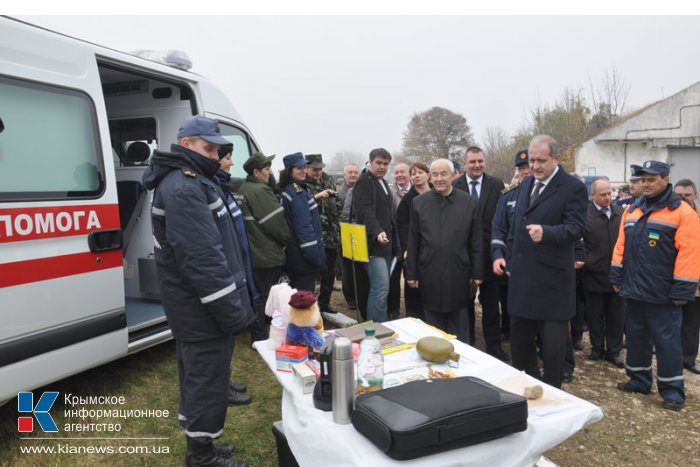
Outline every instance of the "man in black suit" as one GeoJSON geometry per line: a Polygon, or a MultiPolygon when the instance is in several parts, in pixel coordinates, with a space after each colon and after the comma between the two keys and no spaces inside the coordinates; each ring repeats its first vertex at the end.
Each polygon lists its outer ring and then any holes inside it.
{"type": "Polygon", "coordinates": [[[624,368],[624,362],[619,355],[622,348],[624,321],[624,316],[620,298],[613,290],[609,278],[609,271],[614,247],[617,240],[623,209],[619,206],[612,203],[612,191],[610,183],[605,179],[596,179],[591,186],[591,200],[588,205],[588,209],[584,239],[587,254],[582,279],[588,313],[589,331],[592,350],[588,357],[591,360],[600,360],[604,358],[620,368],[624,368]]]}
{"type": "Polygon", "coordinates": [[[587,192],[584,184],[560,167],[560,151],[556,139],[547,135],[537,135],[531,140],[528,151],[532,175],[523,181],[517,197],[513,222],[508,235],[510,265],[502,257],[493,262],[494,271],[506,271],[510,274],[508,300],[511,319],[511,347],[513,366],[555,387],[560,388],[570,319],[576,311],[576,283],[574,245],[583,235],[586,216],[587,192]],[[542,337],[544,374],[540,375],[535,341],[538,331],[542,337]]]}
{"type": "MultiPolygon", "coordinates": [[[[483,234],[483,246],[484,268],[486,272],[483,283],[479,287],[479,300],[482,306],[482,326],[487,353],[504,361],[508,361],[508,356],[502,351],[500,343],[499,281],[497,276],[492,272],[490,250],[492,222],[501,193],[504,188],[503,180],[488,175],[484,172],[485,164],[484,152],[478,147],[474,146],[467,149],[463,163],[466,175],[455,180],[453,186],[466,192],[476,199],[478,205],[483,234]]],[[[468,312],[470,336],[470,344],[475,345],[475,295],[469,301],[468,312]]]]}
{"type": "Polygon", "coordinates": [[[353,190],[351,211],[355,218],[357,223],[365,225],[366,230],[369,261],[365,266],[369,280],[369,289],[366,308],[367,318],[376,322],[383,322],[388,320],[388,301],[392,260],[400,254],[400,247],[396,227],[393,197],[387,182],[382,178],[386,175],[391,159],[391,155],[386,149],[376,148],[371,151],[369,157],[370,162],[366,172],[359,178],[353,190]]]}

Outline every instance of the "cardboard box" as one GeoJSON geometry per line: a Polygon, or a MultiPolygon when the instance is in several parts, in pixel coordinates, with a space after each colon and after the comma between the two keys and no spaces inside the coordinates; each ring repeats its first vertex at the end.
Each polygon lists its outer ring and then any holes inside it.
{"type": "Polygon", "coordinates": [[[284,344],[276,348],[276,367],[277,371],[292,373],[292,365],[296,363],[304,363],[308,358],[308,350],[306,346],[299,346],[284,344]]]}
{"type": "Polygon", "coordinates": [[[313,392],[316,381],[317,380],[316,375],[311,368],[307,365],[308,361],[301,363],[295,363],[291,365],[293,374],[295,380],[302,390],[303,394],[307,394],[313,392]]]}

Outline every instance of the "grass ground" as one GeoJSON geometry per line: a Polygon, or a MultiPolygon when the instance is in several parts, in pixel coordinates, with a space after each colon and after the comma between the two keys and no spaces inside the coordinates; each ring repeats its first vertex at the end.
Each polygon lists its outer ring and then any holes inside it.
{"type": "MultiPolygon", "coordinates": [[[[170,342],[113,363],[80,374],[35,391],[50,390],[85,396],[125,396],[125,409],[169,410],[170,416],[166,419],[137,418],[91,421],[95,423],[120,423],[124,429],[115,436],[128,437],[161,437],[167,439],[155,441],[87,441],[88,432],[69,436],[82,436],[82,441],[69,441],[72,446],[105,446],[134,448],[140,445],[162,453],[106,454],[22,454],[22,448],[34,445],[56,447],[66,441],[23,440],[19,438],[16,427],[17,419],[16,400],[0,408],[0,466],[160,466],[183,465],[186,448],[183,433],[177,422],[178,390],[174,343],[170,342]]],[[[585,336],[585,352],[576,352],[576,373],[572,383],[564,385],[563,389],[602,407],[605,419],[592,425],[544,455],[561,466],[687,466],[700,464],[700,377],[686,372],[687,404],[682,412],[673,412],[662,409],[658,393],[647,396],[622,393],[615,388],[616,382],[625,380],[625,372],[605,362],[590,362],[584,357],[590,350],[585,336]]],[[[234,380],[247,383],[254,400],[250,405],[229,408],[223,441],[234,441],[238,448],[236,458],[244,459],[256,467],[277,466],[276,445],[271,430],[271,423],[281,418],[280,408],[281,392],[279,384],[257,353],[250,346],[249,336],[245,335],[237,339],[233,367],[234,380]]],[[[76,419],[66,420],[62,415],[64,407],[61,397],[52,411],[59,427],[76,419]]],[[[333,304],[342,311],[344,307],[337,292],[333,304]]],[[[477,347],[483,348],[478,330],[477,347]]]]}
{"type": "MultiPolygon", "coordinates": [[[[55,390],[62,393],[50,412],[60,429],[67,423],[120,423],[123,429],[117,433],[67,433],[63,431],[46,437],[81,437],[79,441],[22,440],[17,434],[17,402],[12,400],[0,408],[0,466],[161,466],[184,465],[186,446],[183,432],[177,421],[179,395],[174,342],[170,342],[115,362],[79,374],[35,391],[35,400],[44,390],[55,390]],[[87,419],[67,418],[63,416],[64,409],[71,409],[64,404],[63,394],[86,396],[125,396],[125,406],[110,406],[106,408],[169,410],[169,418],[87,419]],[[78,454],[74,453],[22,453],[29,446],[63,447],[68,446],[84,448],[88,446],[138,449],[149,448],[149,453],[78,454]],[[161,440],[87,440],[91,436],[116,437],[151,437],[166,438],[161,440]]],[[[254,466],[277,466],[276,445],[271,430],[272,422],[281,418],[281,389],[276,379],[250,344],[249,335],[243,335],[237,339],[234,354],[233,372],[235,382],[247,382],[254,401],[248,406],[229,407],[223,441],[233,441],[237,447],[236,458],[244,459],[254,466]]],[[[87,410],[101,408],[97,406],[84,406],[87,410]]]]}

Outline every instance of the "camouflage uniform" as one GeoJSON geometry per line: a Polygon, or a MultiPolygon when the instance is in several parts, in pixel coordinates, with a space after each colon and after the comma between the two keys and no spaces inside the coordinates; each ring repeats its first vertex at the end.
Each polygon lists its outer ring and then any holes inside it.
{"type": "MultiPolygon", "coordinates": [[[[329,310],[330,298],[333,288],[335,277],[335,268],[336,258],[341,247],[339,221],[340,214],[342,207],[337,196],[333,196],[328,198],[321,198],[317,200],[323,234],[323,238],[326,250],[326,267],[321,273],[321,285],[318,299],[318,303],[321,310],[324,311],[329,310]]],[[[336,190],[336,186],[333,178],[323,172],[320,180],[317,182],[307,176],[306,181],[309,190],[313,196],[327,189],[336,190]]]]}

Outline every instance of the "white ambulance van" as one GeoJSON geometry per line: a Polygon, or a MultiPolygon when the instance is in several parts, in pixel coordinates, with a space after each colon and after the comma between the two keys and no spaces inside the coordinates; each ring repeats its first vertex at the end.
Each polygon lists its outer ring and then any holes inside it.
{"type": "Polygon", "coordinates": [[[199,114],[219,120],[222,134],[234,144],[235,176],[242,176],[242,162],[259,148],[235,109],[221,91],[199,75],[80,40],[5,17],[0,19],[0,404],[23,392],[139,351],[172,338],[160,300],[154,264],[150,214],[150,196],[139,183],[153,149],[168,150],[184,117],[199,114]]]}

